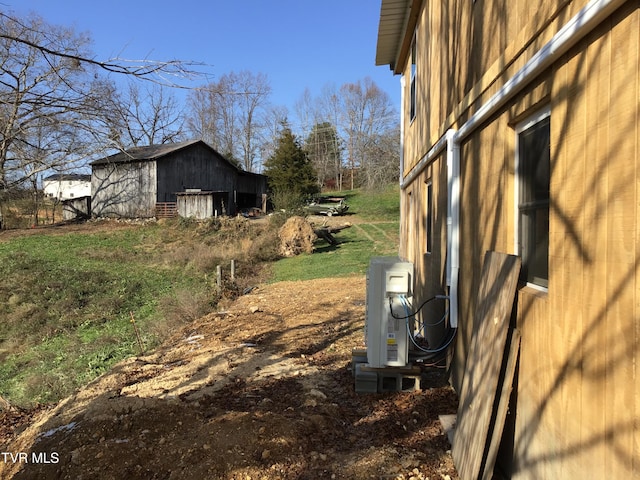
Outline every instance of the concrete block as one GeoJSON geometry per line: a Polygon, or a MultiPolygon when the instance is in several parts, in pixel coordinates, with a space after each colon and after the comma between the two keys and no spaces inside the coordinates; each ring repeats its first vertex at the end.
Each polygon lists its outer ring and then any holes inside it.
{"type": "Polygon", "coordinates": [[[356,374],[356,366],[359,364],[363,364],[367,363],[367,353],[366,349],[352,349],[352,355],[351,370],[354,377],[356,374]]]}
{"type": "Polygon", "coordinates": [[[379,368],[371,367],[365,363],[358,363],[355,365],[356,387],[356,392],[361,393],[407,392],[417,391],[421,390],[421,371],[419,367],[389,367],[379,368]]]}
{"type": "Polygon", "coordinates": [[[364,371],[362,369],[363,364],[359,363],[355,365],[355,389],[356,393],[378,393],[378,376],[376,372],[364,371]]]}
{"type": "Polygon", "coordinates": [[[453,445],[453,438],[455,433],[455,429],[457,421],[457,414],[444,414],[439,416],[439,420],[442,428],[448,439],[450,445],[453,445]]]}
{"type": "Polygon", "coordinates": [[[408,375],[400,373],[388,372],[383,371],[378,373],[378,392],[405,392],[420,391],[420,375],[408,375]]]}

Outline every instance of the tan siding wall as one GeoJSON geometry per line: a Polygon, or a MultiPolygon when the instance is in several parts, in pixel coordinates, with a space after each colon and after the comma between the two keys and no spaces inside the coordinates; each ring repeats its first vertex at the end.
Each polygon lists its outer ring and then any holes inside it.
{"type": "Polygon", "coordinates": [[[480,282],[480,272],[485,252],[491,250],[509,253],[514,253],[513,240],[513,143],[512,136],[503,134],[510,129],[505,115],[472,137],[461,147],[461,196],[460,217],[461,221],[460,240],[461,245],[460,258],[461,271],[459,284],[460,317],[465,322],[459,330],[455,353],[458,367],[454,371],[453,382],[458,389],[461,385],[462,370],[470,342],[471,326],[476,297],[480,282]]]}
{"type": "Polygon", "coordinates": [[[430,147],[450,128],[459,126],[513,74],[564,25],[566,21],[585,5],[588,1],[552,0],[533,2],[527,0],[479,0],[475,1],[439,2],[423,1],[422,14],[416,28],[418,38],[417,87],[418,91],[417,114],[412,122],[409,117],[410,87],[410,57],[405,60],[404,75],[406,79],[404,90],[405,153],[405,173],[425,155],[430,147]]]}
{"type": "MultiPolygon", "coordinates": [[[[401,225],[406,241],[400,255],[414,263],[416,270],[414,304],[418,306],[431,297],[448,293],[445,289],[447,200],[446,192],[447,180],[446,164],[443,158],[439,158],[426,168],[420,178],[414,182],[412,188],[404,196],[408,203],[413,202],[412,208],[408,204],[401,225]],[[433,189],[432,195],[433,207],[433,242],[432,253],[428,254],[426,250],[427,182],[432,181],[433,189]]],[[[444,313],[446,303],[442,301],[434,301],[425,306],[421,312],[422,318],[429,319],[428,323],[432,323],[441,318],[444,313]]],[[[428,334],[427,340],[434,347],[440,344],[444,334],[444,329],[432,330],[428,334]]]]}
{"type": "MultiPolygon", "coordinates": [[[[469,340],[466,326],[471,324],[484,251],[492,249],[514,254],[515,203],[514,190],[515,124],[546,104],[551,106],[551,181],[549,293],[541,293],[525,288],[519,291],[517,324],[522,333],[515,440],[514,478],[640,478],[640,383],[637,369],[640,364],[640,206],[640,17],[637,2],[630,2],[596,30],[500,113],[471,135],[461,147],[462,194],[461,217],[460,330],[457,344],[453,382],[458,387],[469,340]]],[[[448,128],[459,126],[538,50],[559,28],[588,2],[584,1],[515,2],[480,0],[473,2],[424,2],[424,11],[417,30],[431,39],[419,47],[418,115],[412,124],[405,118],[405,174],[417,163],[448,128]],[[490,29],[496,30],[476,47],[468,41],[490,29]],[[443,31],[463,32],[459,37],[443,31]]],[[[422,249],[424,222],[418,219],[426,171],[402,192],[414,196],[413,210],[403,198],[401,251],[417,264],[420,287],[426,290],[435,285],[422,249]]],[[[433,182],[446,213],[446,173],[433,182]]],[[[406,81],[404,112],[408,112],[409,85],[406,81]]],[[[437,169],[444,168],[444,160],[439,160],[437,169]]]]}
{"type": "Polygon", "coordinates": [[[520,478],[632,478],[640,475],[637,461],[640,411],[638,401],[640,386],[636,369],[639,354],[638,277],[638,206],[639,62],[639,21],[637,8],[629,7],[620,12],[574,50],[554,71],[552,98],[552,191],[549,295],[545,298],[536,298],[525,293],[521,294],[519,323],[523,329],[517,428],[520,435],[516,448],[523,466],[520,478]]]}

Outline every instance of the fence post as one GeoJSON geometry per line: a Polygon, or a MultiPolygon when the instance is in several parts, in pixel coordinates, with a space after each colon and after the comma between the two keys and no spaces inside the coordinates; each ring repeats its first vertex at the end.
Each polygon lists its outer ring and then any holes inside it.
{"type": "Polygon", "coordinates": [[[222,287],[222,269],[220,265],[219,264],[216,268],[216,277],[217,287],[218,291],[221,291],[222,287]]]}

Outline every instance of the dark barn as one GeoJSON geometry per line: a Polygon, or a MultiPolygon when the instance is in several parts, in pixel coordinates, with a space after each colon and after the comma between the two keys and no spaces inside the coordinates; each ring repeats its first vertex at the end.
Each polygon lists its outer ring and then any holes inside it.
{"type": "Polygon", "coordinates": [[[241,171],[205,142],[200,140],[135,148],[92,162],[92,216],[142,218],[158,216],[157,212],[175,214],[178,194],[197,191],[224,192],[219,198],[220,211],[233,216],[241,209],[262,206],[267,187],[266,176],[241,171]]]}

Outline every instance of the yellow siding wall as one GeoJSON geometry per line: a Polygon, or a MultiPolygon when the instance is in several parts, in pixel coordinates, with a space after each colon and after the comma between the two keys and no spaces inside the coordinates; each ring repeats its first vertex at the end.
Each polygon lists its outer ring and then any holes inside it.
{"type": "MultiPolygon", "coordinates": [[[[546,103],[551,109],[551,181],[549,283],[548,294],[525,288],[519,290],[517,327],[523,332],[518,377],[513,478],[640,478],[640,383],[637,376],[640,363],[640,106],[640,17],[638,1],[630,1],[464,142],[461,147],[460,324],[452,381],[455,387],[460,385],[484,251],[493,250],[514,254],[515,202],[514,183],[515,125],[546,103]]],[[[425,2],[418,24],[418,110],[413,123],[408,118],[410,64],[406,63],[404,160],[406,175],[449,128],[459,127],[565,23],[585,5],[586,1],[479,1],[425,2]]],[[[441,254],[432,266],[424,253],[424,179],[434,177],[434,193],[445,218],[438,237],[440,249],[446,247],[446,167],[444,158],[439,158],[403,190],[401,253],[416,263],[418,283],[426,292],[443,283],[445,255],[441,254]]]]}
{"type": "Polygon", "coordinates": [[[404,164],[406,174],[427,153],[429,149],[449,128],[458,126],[466,120],[531,56],[528,52],[534,52],[544,45],[565,22],[585,5],[588,1],[552,0],[533,2],[526,0],[465,0],[442,2],[424,0],[417,26],[417,80],[418,89],[415,120],[409,118],[410,80],[410,57],[404,60],[404,73],[405,77],[403,119],[405,125],[404,164]]]}
{"type": "Polygon", "coordinates": [[[638,233],[639,97],[639,17],[637,7],[630,6],[619,12],[583,42],[554,69],[551,118],[552,134],[552,159],[550,231],[550,272],[548,296],[540,299],[522,292],[519,307],[519,323],[523,332],[516,442],[516,450],[521,462],[521,478],[637,478],[640,474],[639,458],[640,386],[637,372],[640,323],[638,285],[639,248],[638,233]]]}
{"type": "MultiPolygon", "coordinates": [[[[485,252],[491,250],[514,254],[513,242],[513,163],[512,136],[503,134],[510,129],[503,117],[477,134],[461,148],[461,197],[460,216],[461,220],[460,239],[460,261],[461,269],[460,292],[460,314],[468,326],[472,324],[475,302],[480,282],[480,274],[485,252]]],[[[460,328],[456,354],[457,365],[464,365],[471,334],[471,328],[460,328]]],[[[461,377],[456,376],[454,380],[458,386],[461,377]]]]}
{"type": "MultiPolygon", "coordinates": [[[[400,255],[414,263],[416,276],[415,281],[414,305],[419,305],[431,297],[448,293],[444,289],[446,270],[446,233],[447,211],[446,193],[447,179],[446,163],[443,158],[438,158],[426,168],[422,174],[402,196],[407,203],[402,224],[403,236],[406,240],[401,247],[400,255]],[[426,252],[427,184],[431,180],[433,187],[432,198],[433,204],[432,217],[433,232],[432,239],[433,245],[431,254],[426,252]]],[[[429,319],[428,323],[433,323],[443,315],[446,304],[441,301],[428,303],[421,311],[422,319],[429,319]]],[[[430,345],[434,347],[439,346],[445,333],[444,329],[432,330],[426,333],[430,345]]]]}

